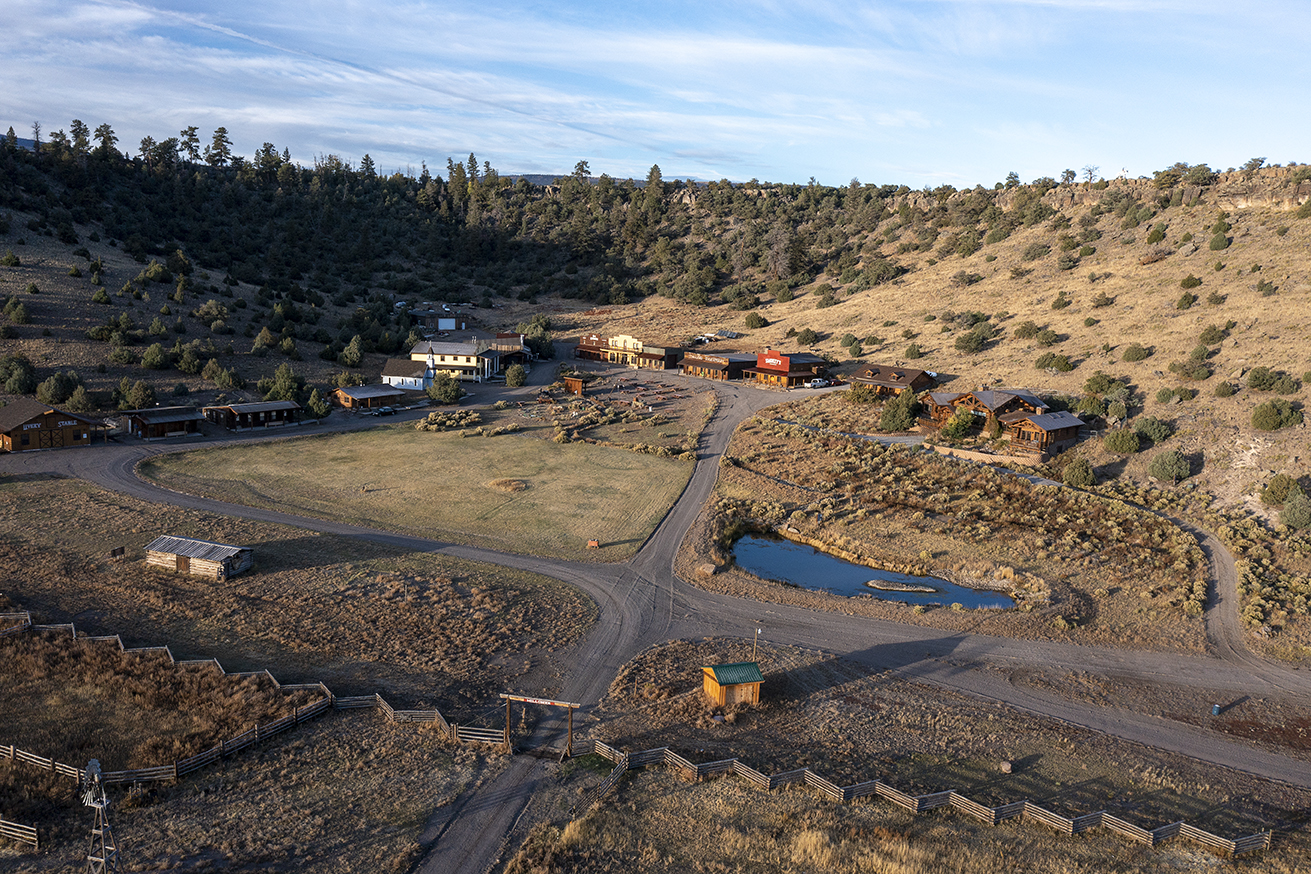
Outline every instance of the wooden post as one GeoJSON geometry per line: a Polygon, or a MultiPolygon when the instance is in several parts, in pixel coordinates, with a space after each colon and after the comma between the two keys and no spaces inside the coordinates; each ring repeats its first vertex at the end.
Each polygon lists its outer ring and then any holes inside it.
{"type": "Polygon", "coordinates": [[[572,753],[572,715],[574,707],[567,708],[568,720],[568,730],[566,748],[565,752],[566,756],[570,756],[572,753]]]}
{"type": "Polygon", "coordinates": [[[511,703],[510,699],[506,699],[505,727],[504,730],[504,742],[507,755],[511,752],[510,730],[512,714],[511,711],[511,703]]]}

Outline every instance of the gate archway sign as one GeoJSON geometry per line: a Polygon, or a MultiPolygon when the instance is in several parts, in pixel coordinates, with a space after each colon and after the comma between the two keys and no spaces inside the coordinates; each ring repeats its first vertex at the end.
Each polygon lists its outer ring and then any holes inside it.
{"type": "Polygon", "coordinates": [[[505,734],[504,741],[507,751],[512,749],[510,733],[511,719],[511,706],[513,702],[553,707],[563,707],[567,709],[568,723],[568,731],[565,752],[566,757],[572,755],[572,739],[573,711],[581,706],[581,704],[549,699],[501,693],[499,697],[505,700],[506,709],[505,720],[505,734]]]}

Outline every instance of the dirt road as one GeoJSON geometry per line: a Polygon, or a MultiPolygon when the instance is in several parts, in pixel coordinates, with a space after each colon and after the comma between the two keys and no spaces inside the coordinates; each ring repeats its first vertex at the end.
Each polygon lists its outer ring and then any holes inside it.
{"type": "MultiPolygon", "coordinates": [[[[0,473],[73,476],[147,500],[289,525],[518,568],[563,580],[587,592],[598,604],[600,617],[587,640],[560,669],[565,675],[560,697],[590,705],[599,700],[622,665],[646,647],[672,639],[717,635],[749,636],[759,626],[774,643],[826,649],[874,670],[884,670],[1208,762],[1311,789],[1311,765],[1157,718],[1060,698],[1010,684],[1007,673],[1019,667],[1064,670],[1244,694],[1311,694],[1311,679],[1307,673],[1262,661],[1243,647],[1232,558],[1215,538],[1197,531],[1211,562],[1213,591],[1207,626],[1213,657],[1098,648],[970,634],[947,634],[933,629],[728,597],[693,587],[676,577],[672,566],[684,535],[713,490],[720,459],[736,426],[762,407],[781,401],[780,393],[744,386],[716,385],[722,403],[701,437],[695,471],[679,500],[634,558],[619,564],[591,564],[504,553],[225,503],[165,490],[136,477],[136,464],[153,454],[232,443],[222,440],[166,445],[112,445],[83,450],[13,454],[0,459],[0,473]]],[[[523,757],[442,812],[429,825],[425,840],[436,841],[419,871],[484,873],[506,850],[506,838],[544,777],[539,760],[523,757]]],[[[367,424],[343,418],[315,430],[362,427],[367,424]]],[[[1199,709],[1210,705],[1199,691],[1199,709]]]]}

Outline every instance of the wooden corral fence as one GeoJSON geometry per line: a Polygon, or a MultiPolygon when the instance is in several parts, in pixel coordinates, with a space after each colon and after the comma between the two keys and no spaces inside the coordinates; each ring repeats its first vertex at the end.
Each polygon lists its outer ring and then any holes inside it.
{"type": "MultiPolygon", "coordinates": [[[[324,683],[280,684],[269,671],[227,672],[216,659],[176,660],[168,646],[126,648],[120,636],[78,637],[74,624],[34,625],[28,612],[0,614],[0,637],[21,632],[68,632],[74,639],[89,642],[115,642],[122,652],[133,654],[163,653],[172,665],[183,667],[212,665],[223,676],[243,677],[264,676],[280,691],[320,691],[323,697],[307,705],[295,708],[292,713],[265,725],[259,725],[194,756],[156,767],[103,773],[102,781],[107,784],[142,783],[175,780],[331,710],[378,709],[393,723],[433,724],[451,742],[505,745],[505,730],[460,726],[449,723],[438,710],[397,710],[379,694],[338,698],[324,683]]],[[[82,775],[82,769],[8,745],[0,745],[0,758],[24,763],[78,781],[82,775]]],[[[12,823],[0,817],[0,836],[39,847],[36,827],[12,823]]]]}
{"type": "Polygon", "coordinates": [[[791,784],[803,784],[818,791],[829,800],[843,802],[870,796],[882,798],[916,814],[943,807],[951,807],[992,826],[1019,817],[1037,821],[1065,835],[1076,835],[1099,826],[1136,842],[1152,846],[1175,837],[1186,838],[1213,850],[1232,855],[1269,848],[1273,840],[1273,831],[1265,831],[1232,840],[1221,837],[1181,821],[1147,830],[1119,818],[1104,810],[1072,818],[1047,810],[1027,800],[1017,801],[995,807],[984,806],[951,789],[919,796],[908,795],[878,780],[840,787],[807,768],[767,776],[735,758],[696,764],[665,747],[628,754],[598,740],[582,740],[575,743],[574,756],[595,754],[615,763],[617,767],[574,809],[573,814],[589,810],[607,795],[628,769],[663,763],[684,780],[695,781],[718,774],[734,774],[766,792],[791,784]]]}

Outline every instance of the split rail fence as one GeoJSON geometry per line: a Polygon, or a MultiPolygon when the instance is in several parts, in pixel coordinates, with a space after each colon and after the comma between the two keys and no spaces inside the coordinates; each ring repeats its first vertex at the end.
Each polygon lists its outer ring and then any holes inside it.
{"type": "Polygon", "coordinates": [[[600,802],[614,787],[627,770],[652,765],[664,764],[684,780],[695,781],[718,774],[734,774],[765,791],[772,791],[789,784],[803,784],[818,791],[833,802],[844,802],[873,795],[891,802],[915,814],[949,806],[992,826],[1016,817],[1035,820],[1065,835],[1081,834],[1095,827],[1101,827],[1139,843],[1154,846],[1172,838],[1181,837],[1229,855],[1236,855],[1271,847],[1274,832],[1266,831],[1231,840],[1180,821],[1148,830],[1121,819],[1104,810],[1070,818],[1041,807],[1027,800],[1017,801],[995,807],[982,805],[953,790],[949,790],[917,796],[908,795],[877,779],[841,788],[807,768],[767,776],[735,758],[696,764],[665,747],[633,753],[624,752],[597,740],[582,740],[575,743],[574,755],[595,754],[615,763],[615,769],[573,810],[585,812],[600,802]]]}
{"type": "MultiPolygon", "coordinates": [[[[119,635],[99,637],[78,637],[74,625],[33,625],[30,613],[0,613],[0,638],[25,631],[42,632],[68,632],[75,640],[91,642],[115,642],[122,652],[134,654],[163,653],[172,665],[181,667],[212,666],[223,676],[243,677],[264,676],[280,691],[320,691],[323,697],[265,725],[258,725],[201,753],[161,766],[103,773],[102,781],[107,784],[142,783],[175,780],[331,710],[371,708],[380,710],[391,723],[434,724],[444,737],[455,743],[505,744],[505,730],[453,725],[437,710],[397,710],[379,694],[338,698],[324,683],[280,684],[269,671],[226,672],[217,659],[176,660],[168,646],[127,648],[119,635]]],[[[81,778],[83,769],[10,746],[0,745],[0,758],[21,762],[64,776],[75,782],[81,778]]],[[[14,823],[0,817],[0,838],[7,838],[40,848],[36,827],[14,823]]]]}

